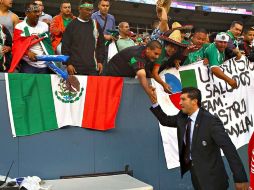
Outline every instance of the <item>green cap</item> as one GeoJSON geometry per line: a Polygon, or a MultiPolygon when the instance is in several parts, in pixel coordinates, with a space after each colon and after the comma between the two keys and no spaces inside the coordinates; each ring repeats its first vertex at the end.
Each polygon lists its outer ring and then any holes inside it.
{"type": "Polygon", "coordinates": [[[93,4],[89,3],[85,3],[83,4],[82,4],[78,7],[82,8],[86,8],[93,9],[94,8],[93,4]]]}

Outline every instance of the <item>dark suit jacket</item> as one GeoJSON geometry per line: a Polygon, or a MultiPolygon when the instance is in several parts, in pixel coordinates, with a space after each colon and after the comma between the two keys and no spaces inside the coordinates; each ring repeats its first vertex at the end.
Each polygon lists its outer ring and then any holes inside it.
{"type": "MultiPolygon", "coordinates": [[[[228,185],[228,178],[220,152],[220,148],[222,149],[229,163],[233,176],[235,182],[247,182],[248,180],[242,163],[234,145],[228,135],[225,131],[224,127],[220,119],[202,108],[200,108],[194,127],[191,150],[192,163],[192,167],[194,170],[198,179],[200,185],[202,189],[207,190],[216,190],[227,189],[228,185]]],[[[155,107],[157,108],[150,108],[153,113],[158,119],[162,125],[170,127],[176,127],[178,139],[179,155],[181,171],[182,177],[187,170],[183,160],[183,151],[184,141],[183,141],[186,128],[187,120],[188,116],[181,111],[175,116],[167,116],[162,110],[160,106],[155,107]]]]}

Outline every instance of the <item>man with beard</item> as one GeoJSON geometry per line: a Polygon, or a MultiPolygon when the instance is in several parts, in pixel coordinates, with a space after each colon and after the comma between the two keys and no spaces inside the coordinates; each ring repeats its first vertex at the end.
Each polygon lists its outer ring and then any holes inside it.
{"type": "Polygon", "coordinates": [[[71,4],[69,0],[63,0],[60,6],[60,14],[54,17],[50,25],[50,29],[52,42],[53,49],[58,53],[56,54],[61,54],[61,48],[62,42],[61,44],[63,34],[65,30],[65,29],[71,21],[75,18],[72,13],[71,10],[71,4]]]}
{"type": "Polygon", "coordinates": [[[130,37],[130,30],[129,23],[125,22],[121,22],[120,24],[119,22],[119,37],[117,41],[116,42],[116,46],[117,44],[118,51],[120,51],[128,47],[135,46],[135,42],[131,39],[130,39],[129,35],[130,37]]]}

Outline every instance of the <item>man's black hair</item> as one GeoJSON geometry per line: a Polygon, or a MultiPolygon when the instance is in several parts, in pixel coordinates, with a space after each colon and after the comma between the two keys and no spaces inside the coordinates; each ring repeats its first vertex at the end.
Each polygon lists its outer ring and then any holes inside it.
{"type": "Polygon", "coordinates": [[[254,31],[254,27],[249,27],[243,30],[245,31],[242,33],[246,34],[250,31],[254,31]]]}
{"type": "Polygon", "coordinates": [[[237,23],[238,24],[242,26],[243,26],[243,22],[241,21],[233,21],[230,26],[230,28],[234,27],[237,23]]]}
{"type": "Polygon", "coordinates": [[[62,4],[66,3],[71,4],[71,1],[69,0],[62,0],[60,5],[62,6],[62,4]]]}
{"type": "Polygon", "coordinates": [[[153,50],[157,48],[162,49],[162,46],[160,42],[156,40],[151,40],[153,41],[148,42],[146,46],[148,48],[152,49],[153,50]]]}
{"type": "Polygon", "coordinates": [[[201,107],[201,98],[202,100],[201,92],[198,88],[192,87],[186,87],[182,89],[182,94],[188,94],[188,97],[192,100],[197,99],[197,103],[198,107],[201,107]]]}
{"type": "Polygon", "coordinates": [[[207,30],[204,28],[196,28],[194,31],[194,33],[201,33],[208,34],[207,30]]]}

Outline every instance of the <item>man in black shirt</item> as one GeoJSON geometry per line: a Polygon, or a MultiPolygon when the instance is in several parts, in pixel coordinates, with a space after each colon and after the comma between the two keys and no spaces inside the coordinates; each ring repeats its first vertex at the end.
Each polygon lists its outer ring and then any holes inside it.
{"type": "Polygon", "coordinates": [[[127,48],[123,50],[118,53],[111,59],[107,65],[106,75],[110,76],[133,77],[137,76],[143,88],[150,98],[153,98],[154,94],[151,87],[149,85],[146,78],[151,76],[151,71],[154,65],[155,60],[160,56],[162,48],[161,44],[157,41],[155,40],[150,42],[145,46],[135,46],[127,48]]]}
{"type": "Polygon", "coordinates": [[[72,75],[76,74],[85,75],[98,75],[102,73],[103,67],[103,62],[105,54],[104,51],[105,48],[104,43],[104,39],[103,35],[102,30],[96,20],[91,19],[91,15],[93,10],[93,4],[91,0],[81,0],[79,7],[79,17],[75,19],[69,24],[64,33],[62,41],[62,54],[71,56],[67,63],[66,61],[67,69],[68,73],[72,75]]]}

